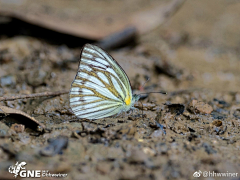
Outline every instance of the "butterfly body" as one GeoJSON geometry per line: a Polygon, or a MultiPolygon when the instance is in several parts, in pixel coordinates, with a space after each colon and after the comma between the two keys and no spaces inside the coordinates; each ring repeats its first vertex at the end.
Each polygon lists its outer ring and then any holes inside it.
{"type": "Polygon", "coordinates": [[[73,82],[72,83],[70,93],[70,106],[75,115],[79,117],[79,118],[96,119],[107,117],[127,111],[131,109],[135,102],[139,99],[139,95],[133,95],[131,87],[130,82],[126,74],[119,64],[107,53],[100,48],[96,46],[90,44],[86,44],[82,49],[80,57],[80,61],[78,71],[73,82]]]}

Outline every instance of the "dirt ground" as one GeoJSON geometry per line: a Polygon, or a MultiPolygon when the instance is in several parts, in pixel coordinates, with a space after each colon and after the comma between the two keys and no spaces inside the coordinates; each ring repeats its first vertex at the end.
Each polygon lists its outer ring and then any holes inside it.
{"type": "MultiPolygon", "coordinates": [[[[9,167],[19,162],[27,162],[26,170],[46,170],[54,174],[67,174],[66,179],[146,179],[156,180],[167,179],[240,179],[240,47],[240,2],[232,0],[205,0],[193,1],[187,0],[176,13],[160,26],[146,33],[138,35],[134,45],[122,47],[108,52],[116,59],[128,75],[132,85],[133,93],[139,93],[161,91],[166,91],[168,95],[158,94],[150,94],[143,97],[135,106],[138,110],[128,114],[122,114],[117,117],[107,118],[91,121],[78,119],[71,111],[68,94],[30,99],[21,99],[5,101],[0,101],[0,179],[15,179],[14,174],[9,173],[9,167]],[[217,173],[228,173],[229,177],[211,176],[212,172],[217,173]],[[200,174],[199,178],[192,176],[196,171],[200,174]],[[8,112],[4,111],[3,107],[13,108],[8,112]],[[150,79],[143,88],[142,85],[149,77],[150,79]],[[20,114],[14,109],[27,114],[20,114]],[[33,121],[32,116],[37,122],[33,121]]],[[[12,36],[0,33],[0,97],[4,97],[65,90],[69,90],[78,68],[78,63],[81,47],[69,47],[65,44],[51,43],[45,39],[19,34],[12,36]]],[[[125,8],[122,4],[116,1],[117,5],[112,2],[102,1],[97,3],[98,7],[103,10],[108,3],[105,14],[121,13],[120,8],[125,8]]],[[[120,22],[133,11],[140,12],[145,10],[146,1],[142,1],[135,7],[131,4],[124,4],[127,8],[123,17],[116,16],[120,22]]],[[[70,1],[69,6],[59,3],[59,8],[66,6],[65,11],[54,11],[56,16],[64,18],[68,9],[81,2],[70,1]]],[[[50,8],[57,5],[41,1],[38,7],[50,8]]],[[[154,7],[159,2],[153,1],[148,8],[154,7]]],[[[60,179],[57,177],[42,177],[42,179],[60,179]]],[[[83,18],[90,20],[96,16],[85,16],[83,18]]],[[[84,12],[91,8],[96,6],[89,6],[84,12]]],[[[17,4],[6,4],[10,7],[17,4]]],[[[76,9],[73,14],[77,13],[76,9]]]]}

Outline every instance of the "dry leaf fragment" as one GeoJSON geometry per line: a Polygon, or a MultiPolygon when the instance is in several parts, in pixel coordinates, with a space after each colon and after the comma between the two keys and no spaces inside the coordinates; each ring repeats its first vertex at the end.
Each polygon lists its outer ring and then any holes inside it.
{"type": "Polygon", "coordinates": [[[24,112],[20,110],[18,110],[4,106],[1,106],[0,104],[0,115],[2,114],[6,116],[11,115],[16,115],[25,117],[29,121],[25,121],[26,120],[21,118],[16,119],[20,121],[25,120],[23,121],[25,122],[21,122],[28,126],[35,126],[35,127],[37,126],[36,130],[41,131],[43,129],[45,129],[45,125],[39,122],[33,117],[32,117],[24,112]]]}
{"type": "Polygon", "coordinates": [[[129,4],[119,6],[119,10],[114,13],[112,11],[116,3],[103,2],[99,4],[98,2],[91,1],[89,7],[94,7],[96,6],[103,11],[96,12],[94,8],[89,9],[80,2],[76,1],[74,5],[62,3],[58,3],[58,6],[54,6],[51,2],[47,3],[47,2],[42,3],[29,0],[26,0],[21,2],[21,6],[13,6],[8,3],[3,1],[0,7],[0,12],[1,16],[6,17],[11,20],[17,19],[19,21],[56,32],[77,37],[93,40],[100,40],[129,26],[134,26],[140,34],[144,34],[152,30],[166,22],[170,17],[178,11],[185,1],[186,0],[175,0],[165,4],[160,1],[153,4],[149,2],[149,6],[144,6],[139,10],[133,10],[128,12],[125,10],[129,8],[129,4]],[[71,13],[63,13],[61,9],[67,6],[71,13]],[[42,11],[41,8],[49,7],[49,12],[42,11]],[[106,24],[106,19],[110,19],[110,23],[106,24]],[[64,16],[64,21],[62,20],[62,16],[64,16]],[[56,12],[54,13],[48,13],[50,12],[56,12]]]}

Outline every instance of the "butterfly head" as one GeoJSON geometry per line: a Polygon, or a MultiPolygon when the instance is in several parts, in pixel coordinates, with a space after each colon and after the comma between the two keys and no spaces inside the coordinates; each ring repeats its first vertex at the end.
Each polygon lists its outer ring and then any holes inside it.
{"type": "Polygon", "coordinates": [[[140,95],[136,94],[135,93],[132,97],[132,104],[134,104],[136,102],[140,99],[140,95]]]}

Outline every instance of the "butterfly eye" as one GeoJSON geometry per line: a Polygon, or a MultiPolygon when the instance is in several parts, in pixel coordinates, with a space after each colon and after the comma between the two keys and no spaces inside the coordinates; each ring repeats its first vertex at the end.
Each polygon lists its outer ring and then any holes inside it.
{"type": "Polygon", "coordinates": [[[140,95],[134,94],[133,97],[133,99],[135,102],[139,100],[140,99],[140,95]]]}

